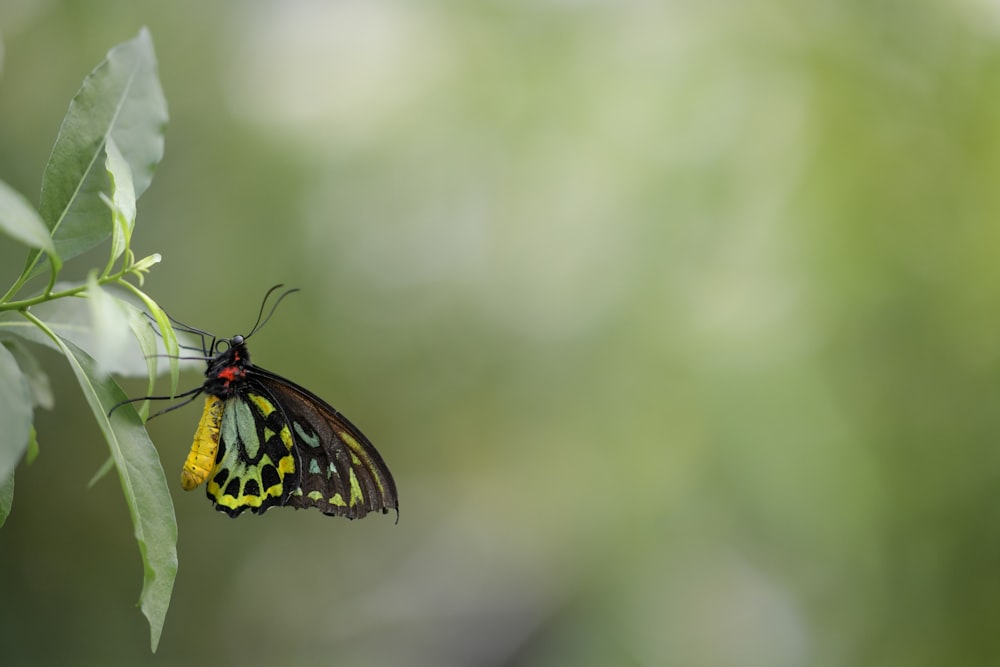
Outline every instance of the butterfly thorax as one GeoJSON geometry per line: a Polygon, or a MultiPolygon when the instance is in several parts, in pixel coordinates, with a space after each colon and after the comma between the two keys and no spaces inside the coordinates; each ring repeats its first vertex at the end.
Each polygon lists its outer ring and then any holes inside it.
{"type": "Polygon", "coordinates": [[[237,335],[227,341],[221,341],[220,349],[209,362],[205,374],[207,379],[203,386],[203,390],[207,393],[224,399],[229,398],[238,393],[241,385],[245,380],[247,370],[250,366],[250,358],[243,336],[237,335]],[[227,348],[222,346],[228,343],[227,348]]]}

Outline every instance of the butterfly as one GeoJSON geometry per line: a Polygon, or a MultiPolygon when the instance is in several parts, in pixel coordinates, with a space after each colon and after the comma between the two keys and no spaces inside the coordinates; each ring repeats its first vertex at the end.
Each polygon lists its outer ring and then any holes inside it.
{"type": "Polygon", "coordinates": [[[266,302],[279,285],[267,292],[255,325],[248,334],[225,339],[176,322],[177,329],[201,337],[203,357],[207,363],[203,385],[175,397],[191,397],[186,401],[166,409],[172,410],[205,395],[204,407],[192,444],[181,473],[181,487],[190,491],[205,483],[207,496],[217,510],[235,518],[248,509],[260,515],[272,507],[316,508],[328,515],[362,518],[370,512],[396,510],[398,520],[398,499],[395,481],[379,452],[358,428],[325,401],[298,384],[251,363],[246,341],[272,314],[282,299],[296,290],[288,290],[279,296],[267,318],[261,321],[266,302]]]}

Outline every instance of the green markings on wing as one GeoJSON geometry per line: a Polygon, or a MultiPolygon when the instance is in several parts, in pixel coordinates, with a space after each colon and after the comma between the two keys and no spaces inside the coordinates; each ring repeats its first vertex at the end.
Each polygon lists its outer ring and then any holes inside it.
{"type": "Polygon", "coordinates": [[[296,421],[293,426],[297,442],[301,443],[300,455],[308,460],[308,466],[303,474],[303,484],[292,493],[302,506],[313,506],[330,513],[350,514],[350,509],[363,507],[366,499],[354,468],[364,465],[353,450],[362,448],[351,435],[342,430],[333,430],[330,434],[330,445],[324,449],[320,436],[301,421],[296,421]],[[346,484],[335,459],[342,459],[347,453],[351,463],[340,467],[346,470],[347,480],[346,484]]]}
{"type": "Polygon", "coordinates": [[[351,515],[350,509],[362,506],[364,502],[364,497],[353,466],[361,464],[360,460],[351,453],[350,458],[352,465],[338,465],[336,459],[342,459],[344,453],[339,441],[332,439],[330,447],[324,448],[318,434],[295,421],[294,428],[297,440],[304,445],[299,451],[303,460],[308,460],[308,464],[301,476],[303,482],[293,491],[291,504],[300,507],[317,507],[326,513],[351,515]],[[345,484],[340,470],[345,469],[349,481],[345,484]],[[350,500],[345,502],[345,495],[350,500]]]}

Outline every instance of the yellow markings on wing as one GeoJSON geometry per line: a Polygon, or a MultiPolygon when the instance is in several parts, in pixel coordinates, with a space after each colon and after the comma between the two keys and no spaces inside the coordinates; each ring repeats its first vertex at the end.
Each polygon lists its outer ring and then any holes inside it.
{"type": "Polygon", "coordinates": [[[282,428],[279,434],[280,439],[290,453],[294,446],[294,442],[290,431],[286,423],[282,428]]]}
{"type": "Polygon", "coordinates": [[[361,503],[365,500],[357,476],[353,467],[350,470],[350,484],[351,488],[350,507],[361,503]]]}
{"type": "Polygon", "coordinates": [[[256,394],[248,394],[248,398],[255,404],[265,418],[275,411],[275,408],[272,403],[263,396],[256,394]]]}
{"type": "Polygon", "coordinates": [[[202,416],[197,427],[192,446],[181,472],[181,485],[184,490],[192,490],[206,480],[215,464],[215,459],[219,443],[220,426],[224,405],[223,401],[215,396],[209,395],[206,399],[202,416]]]}
{"type": "MultiPolygon", "coordinates": [[[[384,494],[385,490],[383,482],[383,477],[377,466],[374,465],[362,446],[351,434],[344,430],[337,433],[347,446],[354,466],[367,468],[371,473],[371,477],[377,487],[380,494],[384,494]]],[[[350,472],[351,490],[351,503],[352,507],[357,502],[363,502],[364,498],[353,468],[350,472]]]]}

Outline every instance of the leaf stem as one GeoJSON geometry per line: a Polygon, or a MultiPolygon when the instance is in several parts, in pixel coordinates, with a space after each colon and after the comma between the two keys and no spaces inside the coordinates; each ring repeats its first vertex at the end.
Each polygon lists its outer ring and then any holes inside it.
{"type": "Polygon", "coordinates": [[[14,283],[2,297],[0,297],[0,304],[4,303],[7,299],[17,293],[27,280],[29,270],[27,267],[14,283]]]}
{"type": "Polygon", "coordinates": [[[24,309],[20,311],[22,315],[40,329],[59,346],[61,341],[60,341],[55,333],[41,320],[29,311],[24,309]]]}
{"type": "MultiPolygon", "coordinates": [[[[0,301],[0,312],[15,310],[25,311],[28,307],[41,303],[61,298],[75,296],[87,290],[87,285],[81,285],[57,292],[51,291],[53,285],[51,281],[46,291],[35,297],[18,301],[13,301],[4,303],[0,301]]],[[[99,279],[98,283],[102,285],[111,283],[128,284],[120,279],[127,273],[127,269],[125,268],[116,273],[99,279]]]]}

